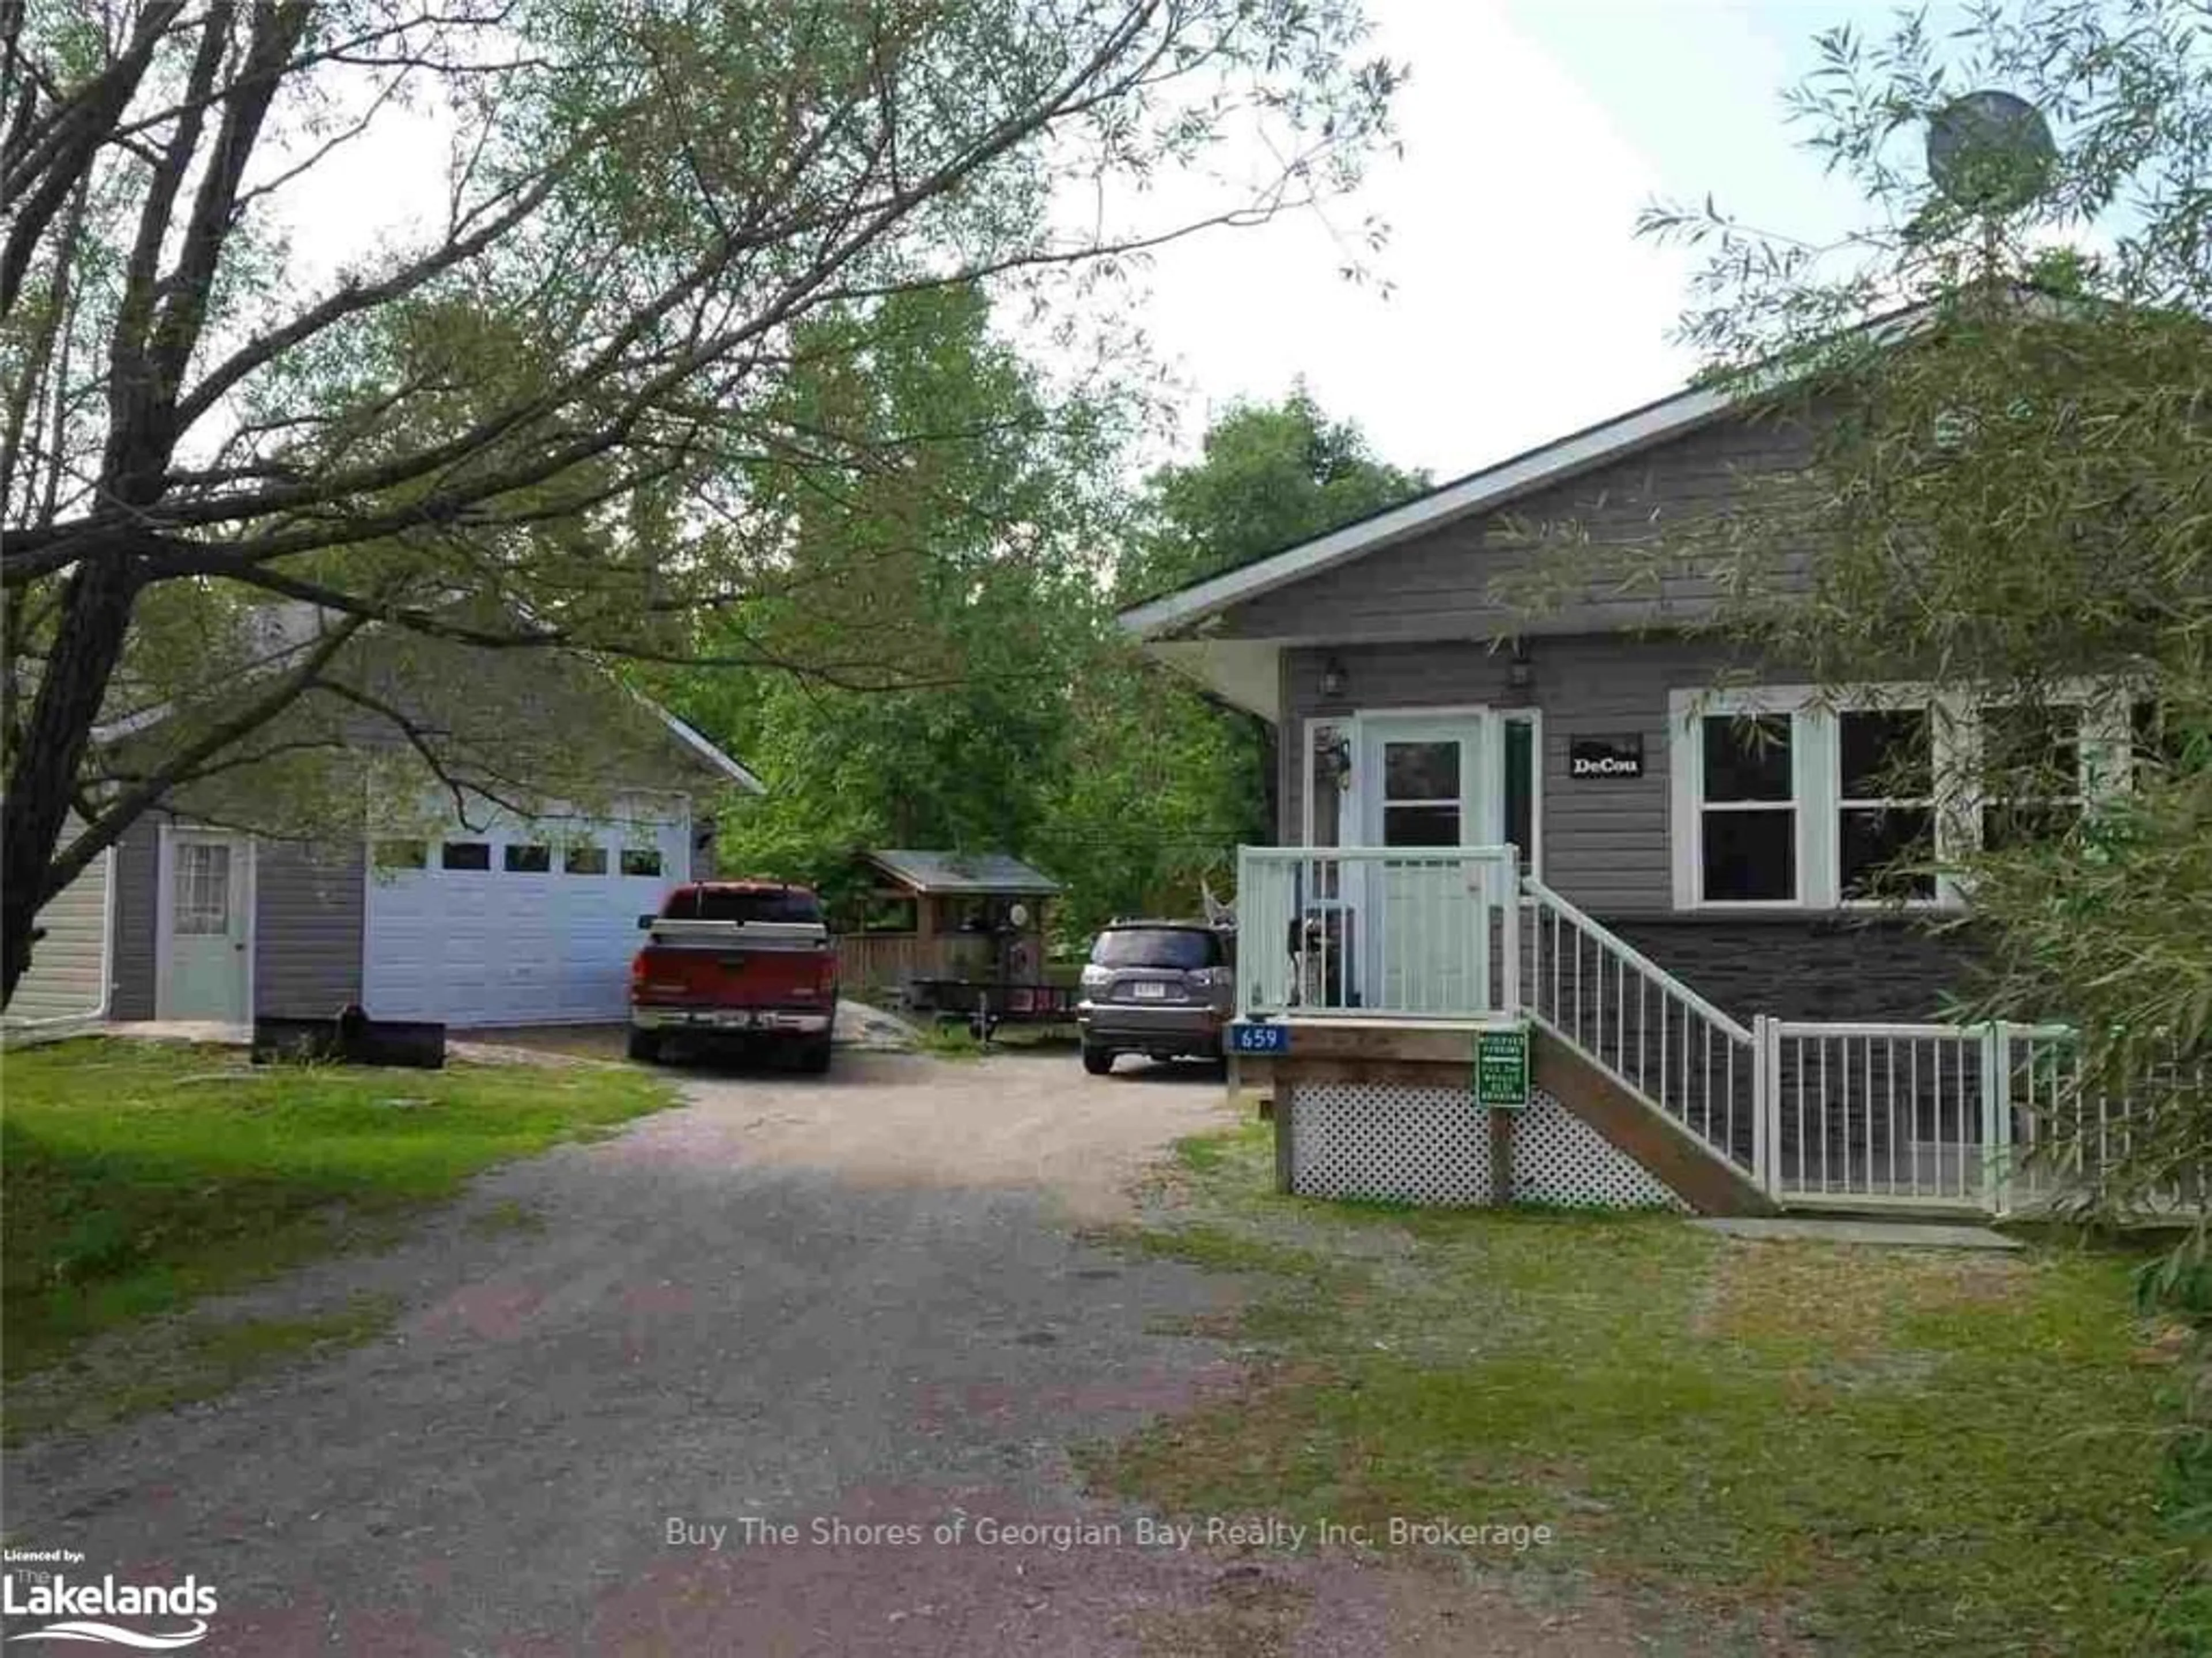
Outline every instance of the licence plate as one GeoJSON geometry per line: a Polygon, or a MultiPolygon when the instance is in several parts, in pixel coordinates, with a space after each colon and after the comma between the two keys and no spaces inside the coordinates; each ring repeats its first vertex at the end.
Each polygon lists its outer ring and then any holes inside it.
{"type": "Polygon", "coordinates": [[[714,1023],[721,1028],[731,1029],[750,1029],[757,1023],[757,1014],[744,1011],[723,1011],[714,1015],[714,1023]]]}
{"type": "Polygon", "coordinates": [[[1165,999],[1168,986],[1161,981],[1138,981],[1133,988],[1137,999],[1165,999]]]}

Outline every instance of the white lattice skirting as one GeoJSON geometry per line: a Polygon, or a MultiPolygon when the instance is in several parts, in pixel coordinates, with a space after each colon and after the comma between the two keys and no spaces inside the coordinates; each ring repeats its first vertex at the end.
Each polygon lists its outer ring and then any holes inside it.
{"type": "MultiPolygon", "coordinates": [[[[1299,1195],[1467,1206],[1494,1201],[1488,1112],[1474,1105],[1467,1089],[1390,1084],[1299,1083],[1291,1090],[1291,1187],[1299,1195]]],[[[1517,1201],[1587,1207],[1687,1209],[1672,1190],[1547,1094],[1536,1091],[1512,1123],[1512,1189],[1517,1201]]]]}

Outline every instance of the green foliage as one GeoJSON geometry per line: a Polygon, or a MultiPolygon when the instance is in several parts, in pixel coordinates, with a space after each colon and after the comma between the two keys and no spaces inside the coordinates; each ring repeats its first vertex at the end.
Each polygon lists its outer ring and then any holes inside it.
{"type": "Polygon", "coordinates": [[[1477,1553],[1476,1568],[1657,1587],[1704,1626],[1684,1650],[1735,1650],[1722,1628],[1746,1618],[1745,1651],[1803,1643],[1838,1652],[2181,1654],[2201,1649],[2212,1587],[2181,1576],[2193,1540],[2158,1439],[2177,1380],[2130,1313],[2124,1260],[2065,1247],[2022,1256],[1719,1240],[1671,1219],[1430,1211],[1396,1215],[1273,1196],[1267,1137],[1243,1130],[1202,1157],[1183,1150],[1171,1199],[1147,1212],[1139,1247],[1224,1272],[1273,1275],[1226,1331],[1265,1356],[1253,1387],[1098,1452],[1087,1471],[1114,1492],[1182,1515],[1258,1511],[1383,1527],[1393,1515],[1553,1527],[1549,1548],[1477,1553]]]}
{"type": "Polygon", "coordinates": [[[905,846],[1006,851],[1036,862],[1066,886],[1051,920],[1060,943],[1074,946],[1115,913],[1196,913],[1203,885],[1227,896],[1238,843],[1267,839],[1271,747],[1254,721],[1209,705],[1118,635],[1108,588],[1128,591],[1133,568],[1188,579],[1287,537],[1315,534],[1418,486],[1419,480],[1369,459],[1356,430],[1327,422],[1303,392],[1279,408],[1239,407],[1210,434],[1202,461],[1158,470],[1132,503],[1115,486],[1127,409],[1110,394],[1057,395],[994,332],[980,293],[947,290],[842,313],[801,335],[832,337],[787,387],[795,423],[818,434],[808,469],[778,463],[776,509],[793,529],[786,598],[744,616],[746,629],[767,623],[814,661],[842,649],[854,665],[848,683],[775,669],[698,669],[656,677],[654,688],[764,777],[767,796],[734,803],[722,823],[722,866],[848,888],[855,848],[905,846]],[[888,682],[865,671],[873,659],[896,659],[901,675],[888,682]]]}
{"type": "Polygon", "coordinates": [[[1386,508],[1429,487],[1425,472],[1401,471],[1375,458],[1357,426],[1328,419],[1302,382],[1279,404],[1243,403],[1233,405],[1208,429],[1199,461],[1160,468],[1148,481],[1146,528],[1117,570],[1118,592],[1126,604],[1188,584],[1386,508]]]}
{"type": "MultiPolygon", "coordinates": [[[[1645,228],[1707,254],[1686,335],[1707,354],[1714,382],[1740,392],[1765,420],[1802,431],[1812,464],[1802,476],[1747,483],[1717,514],[1664,525],[1659,556],[1624,580],[1697,571],[1728,595],[1717,625],[1831,687],[1885,679],[1930,685],[1969,703],[2085,710],[2108,738],[2081,754],[2091,803],[2063,832],[1985,847],[1973,829],[1973,796],[2081,793],[2075,756],[1954,753],[1937,783],[1948,804],[1935,859],[1971,896],[1995,969],[1967,1017],[2070,1021],[2082,1030],[2083,1097],[2127,1097],[2135,1110],[2124,1145],[2098,1145],[2083,1167],[2086,1200],[2124,1209],[2212,1169],[2212,72],[2197,7],[2167,0],[2120,0],[2119,4],[1978,8],[1957,33],[1939,37],[1911,15],[1878,42],[1844,28],[1820,38],[1821,65],[1789,100],[1813,148],[1868,198],[1867,228],[1819,250],[1737,222],[1716,208],[1653,210],[1645,228]],[[1927,119],[1968,87],[2013,90],[2051,118],[2058,153],[2041,193],[1994,218],[1945,198],[1920,159],[1927,119]],[[2139,710],[2153,713],[2155,730],[2130,732],[2139,710]]],[[[2083,1151],[2071,1096],[2040,1129],[2058,1156],[2083,1151]]]]}
{"type": "MultiPolygon", "coordinates": [[[[325,4],[122,7],[89,23],[68,5],[11,9],[0,98],[12,215],[0,250],[0,766],[5,766],[6,869],[0,883],[0,999],[27,969],[39,898],[60,887],[147,809],[225,807],[220,815],[281,833],[357,829],[363,805],[359,751],[372,744],[411,752],[424,774],[526,805],[573,794],[578,744],[538,744],[542,711],[504,726],[483,711],[481,660],[426,672],[409,639],[495,649],[508,659],[543,654],[598,672],[611,659],[786,670],[819,686],[933,684],[951,633],[962,677],[1018,685],[1046,635],[1089,603],[1073,565],[1025,543],[1023,528],[1081,507],[1081,478],[1104,475],[1046,462],[979,477],[933,464],[993,434],[947,428],[974,407],[933,406],[939,383],[965,396],[962,366],[900,337],[916,320],[957,358],[957,331],[928,328],[932,300],[965,306],[988,284],[1076,351],[1125,344],[1127,330],[1110,297],[1132,254],[1176,234],[1310,204],[1348,188],[1387,134],[1399,70],[1360,54],[1366,26],[1357,0],[864,0],[835,6],[634,5],[608,0],[465,0],[428,12],[334,0],[325,4]],[[332,188],[330,163],[428,136],[447,159],[418,193],[423,210],[299,252],[291,245],[302,203],[332,188]],[[1231,185],[1208,164],[1224,141],[1273,158],[1268,175],[1231,185]],[[1117,206],[1079,221],[1055,210],[1062,186],[1097,191],[1117,206]],[[1018,497],[1043,477],[1075,478],[1078,498],[1044,503],[1018,497]],[[94,728],[138,719],[127,755],[85,739],[94,728]],[[980,515],[998,532],[942,544],[938,526],[980,515]],[[1202,169],[1195,192],[1152,187],[1202,169]],[[317,625],[270,638],[270,618],[317,625]]],[[[975,712],[1018,749],[1048,720],[1011,690],[975,712]]],[[[993,751],[961,756],[976,791],[1018,781],[993,751]]],[[[1083,433],[998,433],[997,452],[1083,445],[1083,433]]],[[[969,809],[955,799],[919,814],[952,834],[969,809]]]]}
{"type": "Polygon", "coordinates": [[[55,1364],[81,1342],[349,1245],[376,1240],[392,1220],[451,1193],[481,1169],[666,1105],[667,1090],[635,1072],[612,1068],[450,1067],[441,1072],[394,1072],[331,1066],[249,1067],[236,1053],[162,1044],[79,1040],[9,1054],[0,1185],[8,1376],[55,1364]]]}

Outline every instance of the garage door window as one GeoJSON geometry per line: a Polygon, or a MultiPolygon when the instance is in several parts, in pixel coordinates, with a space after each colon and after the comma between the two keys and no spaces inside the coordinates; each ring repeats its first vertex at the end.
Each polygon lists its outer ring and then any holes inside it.
{"type": "Polygon", "coordinates": [[[621,872],[625,876],[659,878],[662,872],[661,854],[657,848],[624,848],[621,854],[621,872]]]}
{"type": "Polygon", "coordinates": [[[549,873],[551,866],[550,847],[541,844],[509,844],[503,848],[505,871],[513,873],[549,873]]]}
{"type": "Polygon", "coordinates": [[[467,872],[485,872],[490,869],[490,845],[483,841],[447,841],[441,846],[441,867],[447,871],[467,872]]]}
{"type": "Polygon", "coordinates": [[[563,871],[568,875],[605,875],[608,867],[606,848],[595,845],[582,845],[568,847],[564,854],[563,871]]]}

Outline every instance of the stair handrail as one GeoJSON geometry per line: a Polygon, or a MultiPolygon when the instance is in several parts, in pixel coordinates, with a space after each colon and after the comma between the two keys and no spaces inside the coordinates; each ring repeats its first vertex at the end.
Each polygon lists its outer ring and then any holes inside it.
{"type": "Polygon", "coordinates": [[[1522,878],[1522,891],[1534,903],[1552,908],[1599,947],[1613,952],[1640,975],[1691,1008],[1734,1039],[1749,1045],[1753,1041],[1751,1029],[1699,994],[1676,976],[1654,963],[1609,928],[1598,922],[1533,876],[1522,878]]]}

